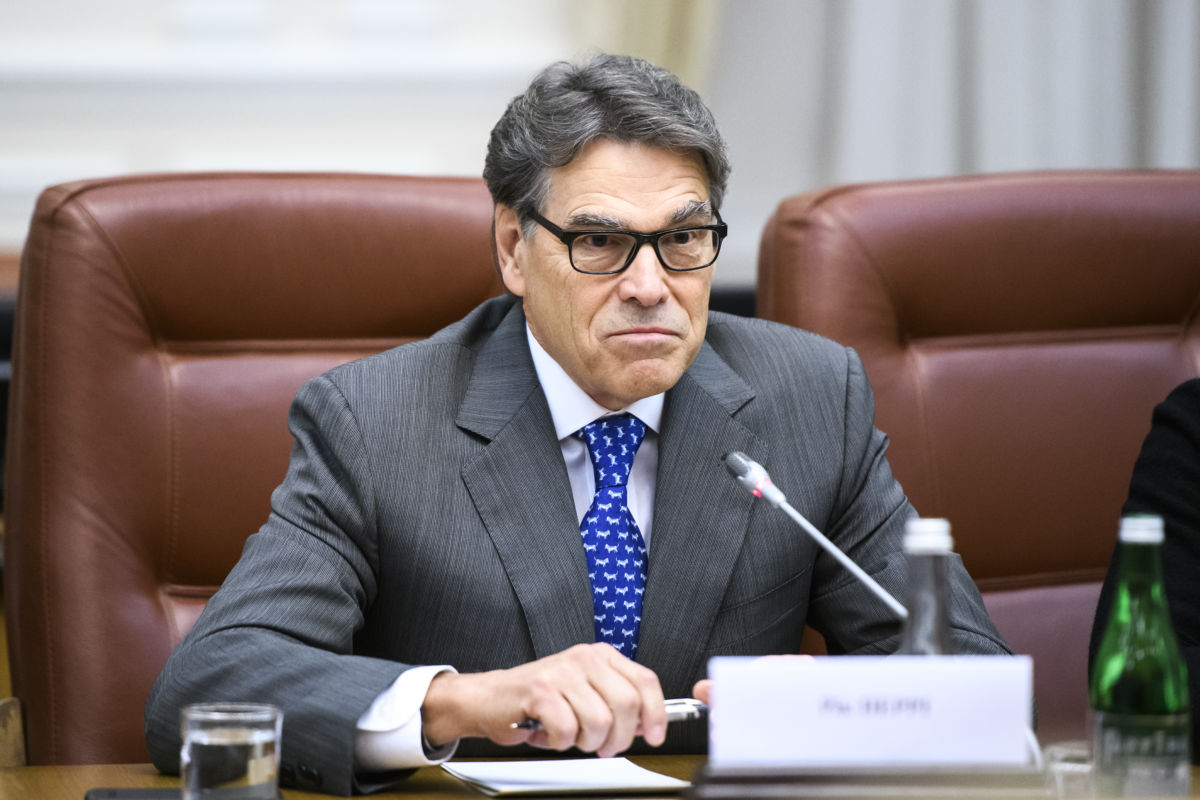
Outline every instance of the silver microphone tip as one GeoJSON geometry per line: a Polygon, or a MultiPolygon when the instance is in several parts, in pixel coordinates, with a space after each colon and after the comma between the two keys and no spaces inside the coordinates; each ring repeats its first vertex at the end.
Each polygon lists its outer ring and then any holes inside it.
{"type": "Polygon", "coordinates": [[[735,477],[739,478],[746,477],[751,471],[753,462],[743,453],[739,451],[731,451],[724,456],[723,460],[728,471],[735,477]]]}

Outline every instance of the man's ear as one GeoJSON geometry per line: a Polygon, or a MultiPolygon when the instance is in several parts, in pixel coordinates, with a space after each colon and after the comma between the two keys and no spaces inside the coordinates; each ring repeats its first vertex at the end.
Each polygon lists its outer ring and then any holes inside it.
{"type": "Polygon", "coordinates": [[[525,256],[520,221],[516,211],[507,205],[497,204],[494,209],[493,234],[496,262],[502,279],[508,291],[517,296],[523,296],[525,288],[522,260],[525,256]]]}

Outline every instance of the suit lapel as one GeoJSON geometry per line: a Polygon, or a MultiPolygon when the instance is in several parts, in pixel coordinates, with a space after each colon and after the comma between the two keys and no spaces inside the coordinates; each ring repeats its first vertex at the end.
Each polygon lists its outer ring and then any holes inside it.
{"type": "Polygon", "coordinates": [[[522,607],[536,656],[540,658],[594,638],[592,600],[569,481],[545,397],[539,385],[528,348],[523,314],[518,303],[499,325],[478,356],[456,421],[459,426],[489,441],[480,454],[465,465],[461,474],[522,607]]]}
{"type": "Polygon", "coordinates": [[[753,398],[753,390],[705,343],[691,368],[667,394],[661,436],[648,573],[637,660],[657,672],[668,694],[690,693],[688,682],[701,671],[702,650],[712,628],[744,538],[754,499],[726,471],[721,458],[731,450],[740,450],[759,462],[766,461],[767,445],[733,417],[734,412],[753,398]]]}

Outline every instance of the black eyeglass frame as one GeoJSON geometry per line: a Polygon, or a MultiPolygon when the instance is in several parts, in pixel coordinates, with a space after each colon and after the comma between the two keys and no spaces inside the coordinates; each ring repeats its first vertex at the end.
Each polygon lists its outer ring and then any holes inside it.
{"type": "Polygon", "coordinates": [[[646,234],[620,229],[564,230],[533,210],[529,210],[528,214],[537,223],[557,238],[567,247],[569,260],[573,269],[581,274],[594,275],[607,275],[618,274],[626,270],[632,263],[643,245],[650,244],[662,266],[670,272],[685,272],[708,268],[714,264],[720,254],[722,240],[728,236],[728,226],[721,218],[719,212],[713,211],[718,222],[708,225],[683,226],[646,234]],[[616,234],[632,237],[635,241],[623,265],[617,269],[598,272],[579,269],[573,262],[572,243],[579,237],[589,235],[614,235],[616,234]],[[669,266],[665,261],[659,249],[659,238],[669,234],[697,230],[705,230],[713,232],[717,237],[713,259],[707,263],[699,266],[682,268],[669,266]]]}

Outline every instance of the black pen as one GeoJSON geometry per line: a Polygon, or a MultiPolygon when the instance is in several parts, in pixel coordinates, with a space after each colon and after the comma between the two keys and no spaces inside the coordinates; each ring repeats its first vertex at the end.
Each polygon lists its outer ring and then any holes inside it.
{"type": "MultiPolygon", "coordinates": [[[[703,702],[690,698],[667,699],[664,703],[667,714],[667,723],[704,718],[707,714],[708,708],[703,702]]],[[[510,727],[516,729],[539,730],[542,724],[536,719],[529,718],[519,722],[512,723],[510,727]]]]}

